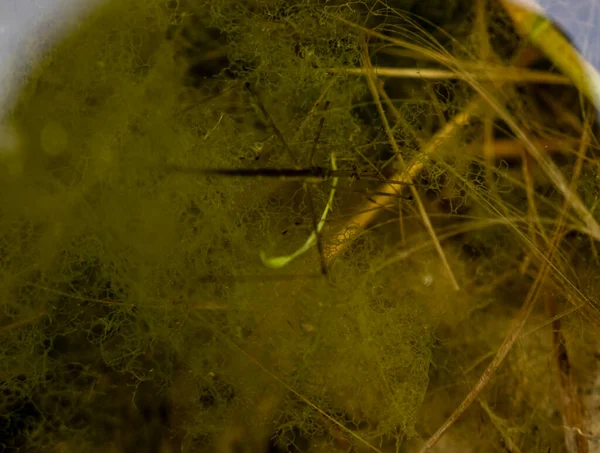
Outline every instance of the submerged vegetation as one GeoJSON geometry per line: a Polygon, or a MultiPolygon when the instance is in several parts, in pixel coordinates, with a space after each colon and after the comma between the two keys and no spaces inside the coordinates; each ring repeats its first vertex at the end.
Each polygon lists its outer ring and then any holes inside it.
{"type": "Polygon", "coordinates": [[[0,451],[45,452],[409,452],[428,451],[591,452],[598,448],[600,343],[598,127],[589,89],[542,48],[559,33],[547,22],[542,43],[529,35],[525,13],[497,0],[440,1],[130,0],[106,2],[91,13],[33,64],[2,126],[18,139],[1,141],[0,193],[0,451]]]}

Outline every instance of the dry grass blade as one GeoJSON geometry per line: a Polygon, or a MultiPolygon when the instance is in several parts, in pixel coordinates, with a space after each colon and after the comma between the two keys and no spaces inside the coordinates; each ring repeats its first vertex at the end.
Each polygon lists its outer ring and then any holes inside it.
{"type": "MultiPolygon", "coordinates": [[[[572,84],[571,80],[567,77],[542,71],[537,71],[520,68],[496,67],[491,66],[488,68],[483,68],[473,72],[472,76],[478,80],[485,81],[520,83],[567,84],[572,84]]],[[[332,68],[327,71],[334,73],[364,75],[369,71],[376,76],[395,78],[411,78],[441,80],[449,80],[464,79],[465,75],[450,70],[426,68],[407,68],[375,67],[371,69],[361,68],[332,68]]]]}
{"type": "MultiPolygon", "coordinates": [[[[535,201],[535,191],[534,186],[535,182],[532,173],[533,162],[531,161],[531,157],[525,152],[522,153],[522,171],[525,184],[525,189],[527,197],[528,211],[528,227],[530,240],[536,249],[538,248],[538,242],[537,238],[538,234],[544,236],[544,230],[541,224],[535,201]]],[[[530,258],[528,255],[523,261],[521,268],[521,272],[524,274],[530,262],[530,258]]]]}
{"type": "MultiPolygon", "coordinates": [[[[497,157],[496,151],[493,145],[494,139],[494,127],[496,119],[494,112],[484,112],[482,117],[483,127],[482,134],[483,156],[485,164],[485,177],[490,189],[490,193],[496,198],[498,198],[498,188],[493,173],[494,164],[497,157]]],[[[476,30],[477,36],[481,44],[478,50],[478,57],[483,63],[499,61],[490,40],[488,9],[488,0],[478,0],[475,5],[476,25],[476,30]]]]}

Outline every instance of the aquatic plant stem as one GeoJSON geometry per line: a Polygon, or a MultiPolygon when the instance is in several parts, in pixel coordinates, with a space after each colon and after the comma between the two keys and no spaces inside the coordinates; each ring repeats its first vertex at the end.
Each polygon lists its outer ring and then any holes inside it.
{"type": "MultiPolygon", "coordinates": [[[[497,66],[489,65],[489,67],[483,67],[473,70],[472,76],[481,81],[507,82],[524,84],[527,83],[537,83],[563,85],[571,85],[572,81],[568,77],[543,71],[539,71],[496,65],[497,66]]],[[[433,80],[460,80],[465,78],[465,76],[455,71],[445,69],[423,68],[405,68],[383,67],[375,66],[371,69],[363,68],[330,68],[328,72],[341,74],[364,75],[371,73],[378,77],[401,78],[411,78],[433,80]]]]}
{"type": "Polygon", "coordinates": [[[460,113],[456,115],[442,128],[434,136],[421,150],[421,158],[412,162],[405,171],[399,171],[390,178],[390,182],[385,183],[376,190],[377,194],[370,197],[359,209],[357,214],[341,228],[339,233],[332,239],[326,250],[327,260],[331,263],[341,254],[345,252],[352,242],[362,234],[366,228],[389,202],[391,198],[400,196],[408,187],[412,187],[413,182],[423,170],[428,156],[451,139],[459,128],[467,124],[474,115],[480,109],[482,104],[479,99],[475,99],[460,113]]]}
{"type": "MultiPolygon", "coordinates": [[[[463,125],[469,122],[474,113],[479,110],[480,106],[486,104],[503,120],[525,147],[529,155],[534,158],[540,167],[565,198],[586,226],[591,237],[600,240],[600,226],[589,210],[575,192],[570,188],[566,179],[554,162],[534,144],[532,140],[511,114],[506,111],[500,101],[474,78],[471,74],[460,67],[459,62],[446,52],[435,51],[418,46],[401,39],[394,38],[364,27],[334,14],[329,14],[332,18],[358,29],[367,35],[406,49],[418,52],[463,75],[464,79],[479,95],[458,117],[464,117],[465,121],[455,121],[456,117],[444,126],[441,133],[442,143],[436,140],[440,134],[436,134],[433,140],[428,143],[427,149],[421,149],[421,156],[426,159],[452,135],[458,124],[463,125]],[[473,112],[467,111],[473,108],[473,112]]],[[[382,206],[383,197],[388,198],[398,192],[388,183],[382,187],[381,195],[373,199],[374,203],[367,207],[369,212],[362,211],[350,221],[334,239],[334,244],[328,249],[328,260],[331,261],[347,248],[349,242],[357,238],[380,210],[382,206]]],[[[394,180],[405,182],[408,186],[412,181],[414,176],[418,175],[424,167],[422,160],[412,163],[407,171],[394,176],[394,180]]],[[[520,54],[526,56],[517,63],[524,65],[528,64],[529,54],[520,54]]]]}
{"type": "MultiPolygon", "coordinates": [[[[402,169],[406,170],[406,165],[402,157],[402,155],[389,124],[386,114],[383,108],[377,87],[375,81],[375,76],[371,70],[371,63],[366,42],[363,42],[363,65],[367,70],[366,79],[373,98],[378,109],[386,134],[398,161],[402,169]]],[[[417,205],[419,213],[439,255],[445,269],[455,290],[459,290],[460,288],[454,274],[451,269],[445,254],[437,237],[427,213],[422,202],[420,195],[412,183],[408,186],[417,205]]],[[[401,189],[406,186],[401,186],[400,191],[401,189]]]]}

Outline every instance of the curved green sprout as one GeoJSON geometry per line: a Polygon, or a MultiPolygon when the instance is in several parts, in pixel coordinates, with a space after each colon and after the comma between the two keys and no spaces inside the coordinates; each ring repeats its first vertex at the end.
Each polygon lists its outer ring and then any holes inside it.
{"type": "MultiPolygon", "coordinates": [[[[312,231],[312,232],[303,245],[290,255],[271,257],[267,257],[264,251],[260,250],[260,257],[264,265],[270,268],[277,269],[284,267],[293,260],[307,251],[316,244],[317,236],[321,231],[325,223],[326,218],[329,211],[332,210],[332,206],[339,177],[335,176],[332,179],[332,187],[329,196],[328,201],[322,214],[316,229],[312,231]]],[[[333,171],[337,170],[336,162],[334,154],[331,154],[331,162],[333,171]]]]}

